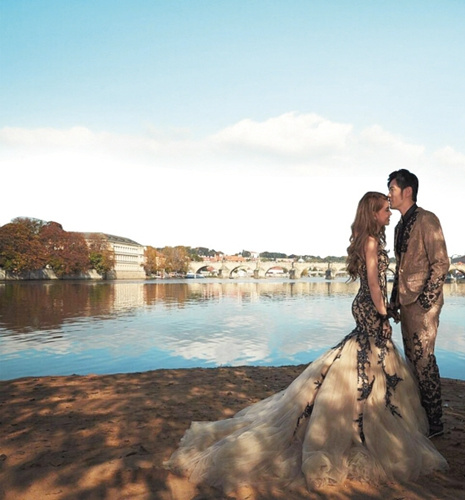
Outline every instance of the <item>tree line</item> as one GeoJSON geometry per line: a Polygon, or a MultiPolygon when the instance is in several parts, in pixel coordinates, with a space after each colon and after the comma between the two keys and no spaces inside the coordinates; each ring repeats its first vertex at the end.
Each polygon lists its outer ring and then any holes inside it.
{"type": "MultiPolygon", "coordinates": [[[[287,254],[279,252],[274,252],[264,251],[259,254],[260,259],[266,261],[279,260],[286,259],[297,260],[301,260],[305,262],[322,262],[326,263],[330,262],[339,263],[345,262],[346,258],[345,256],[329,256],[323,257],[306,254],[304,255],[291,254],[287,254]]],[[[248,258],[252,256],[251,252],[244,249],[241,253],[242,257],[248,258]]]]}
{"type": "MultiPolygon", "coordinates": [[[[115,267],[115,257],[113,249],[105,237],[98,233],[92,233],[92,238],[86,240],[81,233],[65,231],[60,223],[48,222],[39,219],[19,217],[0,227],[0,267],[7,272],[19,275],[48,268],[52,270],[59,279],[67,275],[78,275],[93,269],[103,277],[115,267]]],[[[216,257],[225,253],[204,247],[170,246],[160,247],[146,246],[144,268],[148,276],[164,273],[173,273],[186,274],[190,261],[201,261],[209,257],[216,257]]],[[[330,257],[287,255],[283,253],[266,251],[259,254],[261,260],[301,259],[307,262],[343,262],[345,257],[330,257]]],[[[245,250],[236,254],[248,259],[252,258],[252,252],[245,250]]]]}
{"type": "MultiPolygon", "coordinates": [[[[103,234],[93,233],[87,241],[81,233],[65,231],[60,223],[54,222],[47,222],[39,219],[19,217],[0,227],[0,267],[7,272],[21,276],[27,273],[37,271],[48,268],[54,271],[55,275],[59,278],[85,273],[92,269],[102,276],[113,270],[115,265],[115,255],[111,246],[103,234]]],[[[148,246],[145,251],[145,258],[144,269],[147,275],[152,275],[161,272],[186,274],[191,260],[200,261],[207,257],[215,256],[218,252],[214,250],[201,247],[195,249],[183,246],[156,248],[148,246]]]]}
{"type": "Polygon", "coordinates": [[[52,221],[46,222],[38,219],[18,217],[0,228],[0,267],[10,273],[19,275],[47,268],[53,270],[58,279],[66,275],[78,275],[94,269],[102,276],[114,268],[114,254],[107,241],[101,235],[96,235],[89,244],[81,233],[65,231],[61,224],[52,221]]]}

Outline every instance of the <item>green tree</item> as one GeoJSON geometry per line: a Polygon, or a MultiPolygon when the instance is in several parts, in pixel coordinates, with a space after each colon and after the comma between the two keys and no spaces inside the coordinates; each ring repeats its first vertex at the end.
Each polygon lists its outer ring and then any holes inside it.
{"type": "Polygon", "coordinates": [[[109,244],[107,239],[101,234],[97,233],[92,235],[89,239],[89,256],[90,266],[94,269],[102,276],[104,276],[114,268],[115,264],[115,256],[114,251],[109,244]]]}
{"type": "Polygon", "coordinates": [[[282,259],[287,258],[287,255],[283,253],[275,252],[270,252],[266,251],[261,253],[260,254],[260,258],[264,260],[269,260],[282,259]]]}
{"type": "Polygon", "coordinates": [[[217,252],[217,251],[213,249],[209,249],[206,247],[197,247],[193,249],[189,249],[190,253],[195,254],[201,258],[198,260],[203,260],[203,258],[208,257],[214,257],[218,254],[223,252],[217,252]]]}
{"type": "Polygon", "coordinates": [[[194,248],[189,247],[185,247],[188,253],[188,255],[191,261],[194,261],[199,262],[203,260],[204,256],[208,255],[207,254],[203,252],[208,252],[208,249],[200,247],[194,248]]]}

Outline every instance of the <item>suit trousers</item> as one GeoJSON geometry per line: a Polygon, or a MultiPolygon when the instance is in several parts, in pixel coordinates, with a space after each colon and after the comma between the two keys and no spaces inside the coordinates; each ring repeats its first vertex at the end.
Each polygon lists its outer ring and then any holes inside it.
{"type": "Polygon", "coordinates": [[[429,310],[425,310],[418,302],[400,307],[401,327],[405,355],[412,365],[414,373],[418,381],[422,406],[426,412],[430,426],[436,426],[441,424],[442,414],[442,405],[441,386],[439,370],[434,353],[435,344],[439,322],[439,317],[443,303],[442,293],[438,300],[429,310]]]}

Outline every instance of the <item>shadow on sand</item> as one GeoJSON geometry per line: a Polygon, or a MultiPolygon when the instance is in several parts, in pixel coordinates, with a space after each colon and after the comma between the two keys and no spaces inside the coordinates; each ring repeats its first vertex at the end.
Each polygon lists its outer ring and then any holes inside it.
{"type": "Polygon", "coordinates": [[[205,499],[289,500],[312,499],[329,500],[370,499],[441,500],[465,498],[465,462],[464,433],[465,409],[465,381],[444,380],[445,417],[448,433],[434,442],[450,463],[450,472],[422,478],[418,483],[404,485],[392,484],[379,487],[348,482],[341,486],[310,493],[306,491],[291,492],[279,490],[268,484],[244,488],[229,497],[212,488],[194,485],[166,471],[162,464],[171,454],[192,420],[215,420],[229,417],[244,407],[284,388],[303,370],[304,366],[278,367],[252,367],[179,370],[163,370],[141,373],[100,376],[81,376],[29,378],[0,382],[0,497],[5,500],[27,500],[49,498],[56,500],[118,499],[197,500],[205,499]]]}

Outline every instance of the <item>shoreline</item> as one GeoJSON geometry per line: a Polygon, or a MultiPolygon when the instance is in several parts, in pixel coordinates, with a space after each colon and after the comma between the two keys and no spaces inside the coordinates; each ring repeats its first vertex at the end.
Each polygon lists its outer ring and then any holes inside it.
{"type": "MultiPolygon", "coordinates": [[[[163,369],[145,372],[104,375],[32,377],[0,381],[0,497],[5,500],[51,498],[59,500],[84,499],[158,499],[163,500],[226,499],[218,490],[204,486],[196,486],[164,469],[162,463],[171,455],[192,420],[216,420],[230,417],[243,408],[286,387],[307,365],[300,366],[163,369]]],[[[353,482],[312,493],[278,491],[252,486],[245,488],[228,497],[246,500],[355,499],[389,500],[402,498],[412,500],[465,498],[465,381],[442,378],[445,434],[432,441],[449,462],[450,470],[444,473],[435,473],[408,485],[388,484],[379,487],[353,482]]]]}

